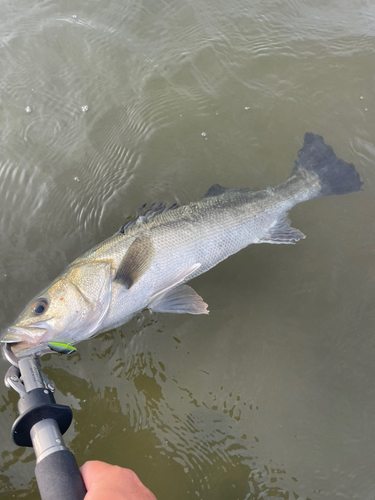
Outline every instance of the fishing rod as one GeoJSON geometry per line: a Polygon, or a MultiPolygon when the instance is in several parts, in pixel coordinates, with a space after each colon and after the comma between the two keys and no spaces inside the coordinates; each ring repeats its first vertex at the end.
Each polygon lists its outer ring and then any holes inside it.
{"type": "Polygon", "coordinates": [[[11,349],[11,345],[7,343],[3,347],[3,355],[11,365],[6,374],[4,380],[6,387],[14,389],[20,397],[18,404],[19,417],[15,421],[12,427],[12,438],[15,444],[19,446],[33,447],[36,459],[35,475],[42,500],[83,500],[86,494],[85,486],[73,453],[65,446],[62,436],[68,429],[72,421],[72,411],[70,407],[56,403],[54,396],[55,387],[52,381],[42,372],[39,356],[33,355],[18,359],[11,349]]]}

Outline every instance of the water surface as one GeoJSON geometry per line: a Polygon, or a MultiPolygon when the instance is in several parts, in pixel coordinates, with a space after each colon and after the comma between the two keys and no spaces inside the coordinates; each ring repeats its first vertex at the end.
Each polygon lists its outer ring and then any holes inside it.
{"type": "MultiPolygon", "coordinates": [[[[145,202],[161,201],[187,203],[202,196],[212,184],[258,189],[284,181],[289,174],[306,130],[322,135],[340,157],[355,164],[365,183],[365,193],[314,200],[291,210],[292,224],[308,236],[295,246],[253,245],[191,283],[209,305],[209,317],[141,313],[125,326],[79,345],[79,353],[69,358],[54,355],[43,358],[43,369],[57,386],[56,401],[72,406],[75,420],[65,439],[80,464],[94,458],[132,468],[160,500],[205,500],[374,498],[375,401],[374,326],[375,273],[374,269],[375,115],[375,3],[368,0],[283,1],[201,0],[75,2],[4,0],[0,6],[0,322],[4,327],[11,323],[27,303],[77,256],[116,231],[145,202]]],[[[17,395],[1,386],[0,498],[37,500],[33,451],[13,446],[9,430],[16,415],[17,395]]],[[[8,365],[0,362],[4,374],[8,365]]]]}

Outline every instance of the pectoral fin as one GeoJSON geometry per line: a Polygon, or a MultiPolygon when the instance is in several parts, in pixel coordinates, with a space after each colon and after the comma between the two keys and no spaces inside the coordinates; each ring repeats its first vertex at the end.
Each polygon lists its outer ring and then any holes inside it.
{"type": "Polygon", "coordinates": [[[284,244],[293,244],[301,239],[304,239],[306,236],[302,232],[297,229],[291,227],[290,222],[287,216],[285,215],[277,221],[277,222],[259,241],[259,243],[284,244]]]}
{"type": "Polygon", "coordinates": [[[159,295],[149,304],[149,309],[155,312],[178,313],[201,314],[208,314],[209,312],[207,309],[208,306],[198,294],[190,287],[186,285],[181,285],[177,287],[169,290],[159,295]]]}
{"type": "Polygon", "coordinates": [[[128,289],[135,284],[151,265],[154,254],[154,249],[150,238],[145,235],[141,235],[133,241],[121,262],[114,279],[114,281],[120,282],[124,287],[128,289]]]}

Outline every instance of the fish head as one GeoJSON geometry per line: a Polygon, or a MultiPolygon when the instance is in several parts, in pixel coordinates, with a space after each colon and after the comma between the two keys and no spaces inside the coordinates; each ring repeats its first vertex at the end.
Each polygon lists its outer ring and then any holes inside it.
{"type": "Polygon", "coordinates": [[[48,289],[30,303],[14,324],[8,328],[1,341],[12,344],[12,351],[20,358],[34,353],[40,355],[50,351],[48,342],[77,343],[94,335],[99,329],[108,312],[111,299],[112,282],[111,273],[111,264],[106,261],[100,261],[70,266],[63,274],[56,279],[48,289]]]}

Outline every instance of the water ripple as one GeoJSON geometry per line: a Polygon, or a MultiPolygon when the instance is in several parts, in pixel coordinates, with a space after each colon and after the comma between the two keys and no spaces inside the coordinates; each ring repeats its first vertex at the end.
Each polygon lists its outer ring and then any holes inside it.
{"type": "MultiPolygon", "coordinates": [[[[9,323],[38,290],[49,283],[74,257],[111,234],[141,203],[179,195],[184,202],[203,193],[213,178],[246,185],[249,180],[248,155],[254,155],[251,175],[263,182],[279,171],[279,163],[295,159],[285,141],[300,141],[300,129],[326,127],[332,138],[367,177],[368,194],[375,185],[372,106],[373,80],[365,65],[374,55],[374,5],[341,0],[313,3],[306,0],[228,0],[72,2],[5,0],[0,4],[0,110],[0,168],[1,294],[0,323],[9,323]],[[354,136],[348,148],[345,136],[354,136]]],[[[256,387],[248,377],[250,349],[254,349],[255,330],[265,329],[258,345],[276,342],[263,325],[268,317],[260,315],[272,298],[269,293],[255,309],[251,346],[243,322],[253,320],[244,314],[230,329],[239,334],[217,352],[217,365],[210,375],[202,356],[205,339],[212,341],[219,331],[213,325],[208,332],[195,317],[194,329],[203,335],[184,353],[180,343],[162,335],[164,320],[141,314],[124,328],[83,344],[74,360],[51,359],[51,367],[69,366],[70,373],[50,373],[67,399],[75,392],[80,460],[100,457],[110,449],[109,461],[120,460],[129,443],[134,444],[126,457],[143,464],[149,455],[151,468],[164,462],[164,474],[183,498],[296,498],[293,470],[306,467],[299,489],[309,494],[325,483],[320,478],[331,473],[338,493],[352,494],[350,474],[371,458],[371,440],[363,440],[363,428],[371,437],[371,426],[362,415],[371,415],[371,324],[354,318],[372,318],[372,247],[352,218],[353,256],[344,260],[348,240],[329,239],[336,265],[327,267],[326,279],[335,284],[327,298],[329,309],[346,285],[336,277],[363,274],[355,282],[358,298],[349,293],[342,297],[340,315],[321,342],[299,332],[296,338],[305,345],[295,355],[309,367],[294,365],[287,351],[288,333],[279,350],[291,364],[277,372],[277,355],[268,367],[266,357],[253,372],[269,407],[259,412],[250,402],[256,387]],[[347,485],[335,464],[343,444],[355,439],[362,444],[363,462],[346,464],[347,485]],[[295,443],[294,424],[302,432],[305,447],[295,443]],[[280,433],[267,439],[253,435],[259,431],[270,436],[269,424],[280,433]],[[293,419],[288,432],[279,428],[286,415],[293,419]],[[287,465],[270,463],[272,456],[287,457],[287,465]],[[280,394],[271,378],[281,372],[280,394]],[[360,334],[342,337],[346,327],[360,334]],[[332,410],[332,400],[338,401],[337,411],[332,410]],[[223,387],[217,382],[225,371],[223,387]]],[[[23,474],[24,458],[2,447],[9,492],[23,474]]],[[[319,284],[312,270],[307,280],[301,263],[299,287],[309,296],[308,304],[317,305],[319,284]]],[[[371,210],[365,211],[358,197],[342,219],[362,215],[371,234],[371,210]]],[[[238,313],[237,299],[228,300],[228,289],[217,297],[234,318],[238,313]]],[[[289,314],[296,315],[308,333],[317,318],[306,319],[302,303],[289,314]]],[[[243,267],[228,266],[228,283],[243,267]]],[[[260,249],[270,257],[269,278],[272,282],[272,249],[260,249]]],[[[273,305],[280,315],[283,291],[273,305]]],[[[179,318],[167,331],[177,330],[185,322],[179,318]]],[[[275,318],[271,331],[280,331],[280,321],[275,318]]],[[[6,416],[10,427],[14,410],[6,416]]],[[[370,492],[371,480],[363,483],[370,492]]]]}

